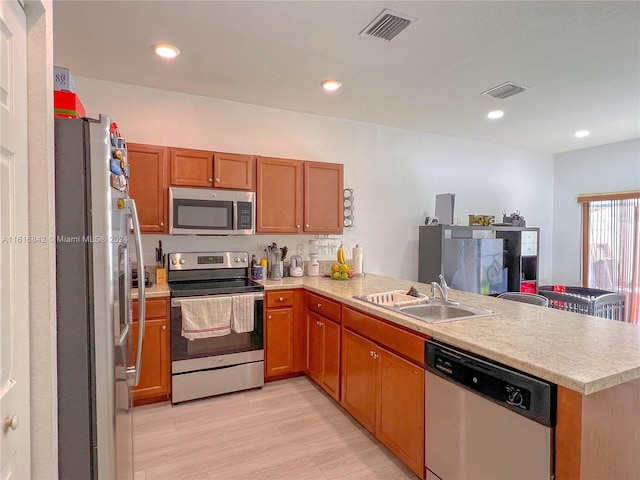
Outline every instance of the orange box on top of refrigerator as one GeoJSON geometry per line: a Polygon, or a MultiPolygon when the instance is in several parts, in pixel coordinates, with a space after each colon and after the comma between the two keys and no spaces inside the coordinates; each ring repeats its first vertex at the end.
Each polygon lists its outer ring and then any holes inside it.
{"type": "Polygon", "coordinates": [[[86,116],[86,111],[77,94],[71,92],[56,90],[54,90],[54,110],[55,116],[75,118],[81,118],[86,116]]]}

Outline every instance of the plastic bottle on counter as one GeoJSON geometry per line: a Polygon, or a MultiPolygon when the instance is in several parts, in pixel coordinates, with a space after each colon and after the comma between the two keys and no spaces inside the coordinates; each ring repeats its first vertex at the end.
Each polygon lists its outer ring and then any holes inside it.
{"type": "Polygon", "coordinates": [[[317,259],[317,254],[310,254],[309,257],[310,257],[308,271],[308,276],[312,277],[316,277],[319,276],[319,263],[317,259]]]}
{"type": "Polygon", "coordinates": [[[268,269],[267,265],[267,261],[266,257],[262,257],[260,261],[260,265],[262,269],[262,278],[263,280],[267,280],[267,269],[268,269]]]}

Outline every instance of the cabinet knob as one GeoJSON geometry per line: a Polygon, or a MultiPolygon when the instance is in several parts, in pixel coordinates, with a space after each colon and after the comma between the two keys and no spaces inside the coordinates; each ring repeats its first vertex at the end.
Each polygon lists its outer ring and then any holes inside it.
{"type": "Polygon", "coordinates": [[[284,298],[283,297],[279,297],[279,301],[282,302],[284,301],[284,298]]]}
{"type": "Polygon", "coordinates": [[[319,302],[317,305],[317,308],[321,308],[322,306],[321,302],[320,304],[319,302]]]}
{"type": "Polygon", "coordinates": [[[268,315],[267,319],[269,320],[273,317],[271,315],[268,315]]]}
{"type": "Polygon", "coordinates": [[[163,331],[167,330],[166,329],[166,325],[163,325],[162,328],[163,331]]]}
{"type": "Polygon", "coordinates": [[[211,183],[214,181],[212,180],[214,179],[210,178],[207,180],[211,183]]]}
{"type": "Polygon", "coordinates": [[[12,414],[14,415],[9,416],[4,419],[4,430],[7,431],[9,430],[7,429],[16,430],[19,424],[19,418],[16,414],[12,414]]]}
{"type": "Polygon", "coordinates": [[[316,323],[317,326],[321,326],[321,322],[317,320],[316,323]]]}
{"type": "Polygon", "coordinates": [[[373,351],[370,351],[370,356],[373,357],[374,353],[373,351]]]}
{"type": "Polygon", "coordinates": [[[160,222],[160,226],[163,227],[164,227],[164,222],[160,222]]]}
{"type": "Polygon", "coordinates": [[[220,178],[216,178],[216,180],[215,178],[216,182],[220,182],[220,178]]]}
{"type": "Polygon", "coordinates": [[[306,224],[306,228],[309,228],[309,224],[306,224]]]}

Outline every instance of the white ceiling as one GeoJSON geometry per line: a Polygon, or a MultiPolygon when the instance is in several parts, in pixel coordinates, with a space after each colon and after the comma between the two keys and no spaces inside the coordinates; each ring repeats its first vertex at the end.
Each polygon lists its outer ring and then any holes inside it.
{"type": "Polygon", "coordinates": [[[54,64],[71,68],[71,74],[278,108],[504,144],[540,152],[555,153],[640,137],[640,2],[579,1],[409,1],[305,1],[285,2],[263,1],[149,1],[54,1],[54,64]],[[390,42],[359,34],[385,7],[419,19],[390,42]],[[507,81],[531,87],[525,92],[503,100],[481,95],[483,91],[507,81]],[[152,53],[150,45],[166,41],[180,47],[181,55],[172,61],[161,60],[152,53]],[[321,90],[320,81],[330,78],[340,79],[344,88],[331,95],[321,90]],[[506,112],[499,121],[487,121],[486,114],[496,107],[506,112]],[[590,129],[592,135],[579,140],[572,135],[579,129],[590,129]]]}

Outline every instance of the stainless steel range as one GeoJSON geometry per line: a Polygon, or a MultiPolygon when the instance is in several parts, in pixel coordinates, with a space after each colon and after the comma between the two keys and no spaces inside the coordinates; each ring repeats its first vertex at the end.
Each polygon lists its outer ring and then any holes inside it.
{"type": "Polygon", "coordinates": [[[172,253],[168,255],[168,281],[171,294],[171,317],[172,403],[264,386],[264,337],[263,332],[264,286],[249,279],[249,256],[247,252],[205,252],[201,253],[172,253]]]}

